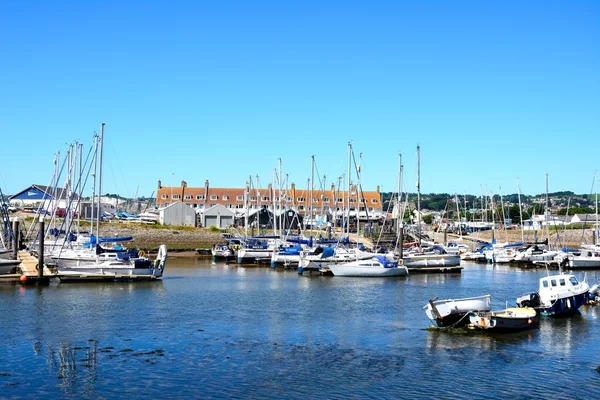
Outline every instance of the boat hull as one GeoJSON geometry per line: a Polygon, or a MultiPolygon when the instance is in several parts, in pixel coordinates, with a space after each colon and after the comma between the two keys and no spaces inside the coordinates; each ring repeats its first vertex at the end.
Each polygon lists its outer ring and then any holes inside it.
{"type": "Polygon", "coordinates": [[[472,312],[491,311],[491,294],[477,297],[458,299],[432,300],[423,307],[427,316],[430,320],[435,321],[438,327],[459,327],[466,326],[469,322],[467,315],[472,312]]]}
{"type": "Polygon", "coordinates": [[[533,329],[539,325],[538,313],[532,308],[507,308],[506,310],[491,312],[484,312],[474,313],[469,316],[470,326],[477,329],[494,332],[505,333],[533,329]]]}
{"type": "Polygon", "coordinates": [[[381,267],[371,267],[349,266],[341,264],[330,264],[326,266],[330,269],[334,276],[359,277],[385,277],[404,276],[408,275],[408,270],[405,266],[401,266],[389,268],[381,267]]]}
{"type": "Polygon", "coordinates": [[[459,266],[461,259],[460,255],[456,254],[443,254],[439,255],[421,255],[407,256],[402,258],[404,266],[409,268],[430,267],[444,267],[459,266]]]}

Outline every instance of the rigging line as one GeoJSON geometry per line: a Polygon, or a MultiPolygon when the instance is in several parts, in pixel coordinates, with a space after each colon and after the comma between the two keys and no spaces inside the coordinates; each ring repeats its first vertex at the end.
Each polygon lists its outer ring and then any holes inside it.
{"type": "MultiPolygon", "coordinates": [[[[78,191],[80,184],[82,189],[87,185],[87,181],[89,177],[92,164],[92,160],[90,158],[93,149],[92,145],[89,150],[84,163],[83,164],[82,172],[87,169],[86,177],[82,185],[81,181],[82,177],[80,174],[78,181],[67,206],[65,210],[70,210],[72,206],[72,200],[74,196],[78,191]],[[89,160],[89,165],[87,164],[89,160]]],[[[65,227],[65,238],[63,242],[63,249],[68,237],[68,232],[70,232],[73,224],[73,220],[71,219],[68,227],[65,227]]],[[[74,207],[76,210],[79,209],[79,214],[81,214],[80,206],[81,202],[81,197],[79,196],[76,203],[74,207]]],[[[63,224],[61,224],[61,228],[63,227],[64,221],[63,219],[63,224]]],[[[62,251],[62,247],[59,256],[62,251]]]]}
{"type": "MultiPolygon", "coordinates": [[[[125,188],[125,192],[127,193],[127,197],[131,199],[131,195],[130,190],[127,184],[127,182],[123,174],[122,169],[120,165],[119,159],[116,152],[114,148],[114,144],[111,143],[111,148],[115,162],[116,162],[121,178],[123,181],[125,188]]],[[[116,182],[116,180],[114,177],[114,171],[113,174],[113,178],[116,182]]],[[[119,191],[120,191],[120,188],[116,185],[119,191]]],[[[112,167],[111,170],[112,172],[112,167]]]]}

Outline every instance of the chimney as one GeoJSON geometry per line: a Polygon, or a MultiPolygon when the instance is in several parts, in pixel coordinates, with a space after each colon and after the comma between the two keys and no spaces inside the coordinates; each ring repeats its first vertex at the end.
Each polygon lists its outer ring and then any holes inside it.
{"type": "Polygon", "coordinates": [[[377,185],[376,190],[376,191],[379,195],[380,191],[380,187],[381,186],[377,185]]]}
{"type": "Polygon", "coordinates": [[[162,185],[161,180],[158,180],[158,189],[159,191],[162,187],[162,185]]]}
{"type": "Polygon", "coordinates": [[[181,183],[182,190],[181,197],[181,201],[184,201],[185,197],[184,194],[186,186],[187,188],[187,184],[183,179],[181,183]]]}

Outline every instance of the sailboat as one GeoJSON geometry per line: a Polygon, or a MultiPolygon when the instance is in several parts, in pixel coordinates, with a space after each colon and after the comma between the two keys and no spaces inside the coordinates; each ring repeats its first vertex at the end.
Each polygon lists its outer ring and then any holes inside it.
{"type": "MultiPolygon", "coordinates": [[[[360,230],[359,210],[362,203],[360,189],[360,165],[355,165],[358,178],[358,182],[356,186],[356,199],[355,203],[357,236],[356,248],[348,254],[354,259],[344,262],[335,262],[326,264],[326,267],[332,272],[334,276],[361,277],[381,277],[404,276],[408,275],[408,270],[403,264],[402,260],[395,260],[393,254],[370,254],[359,249],[359,243],[358,239],[360,230]]],[[[350,172],[353,156],[351,143],[348,143],[348,202],[348,225],[350,218],[350,205],[351,201],[350,197],[352,185],[350,172]]]]}
{"type": "Polygon", "coordinates": [[[418,247],[411,251],[404,252],[402,260],[405,266],[410,269],[417,269],[431,267],[455,267],[460,265],[461,258],[459,254],[450,254],[441,246],[433,246],[426,248],[422,248],[421,219],[420,192],[420,146],[417,145],[417,217],[418,247]]]}
{"type": "MultiPolygon", "coordinates": [[[[98,160],[99,177],[98,182],[98,202],[96,212],[96,236],[90,235],[90,239],[86,246],[82,246],[78,248],[65,249],[64,244],[56,253],[52,252],[50,256],[56,264],[57,274],[61,280],[104,279],[125,279],[135,277],[142,277],[158,278],[162,277],[167,262],[167,250],[165,244],[159,245],[157,258],[153,262],[139,254],[133,257],[119,252],[113,252],[101,247],[100,242],[100,228],[101,203],[100,198],[102,187],[102,156],[105,124],[101,122],[100,135],[96,139],[95,146],[99,153],[98,157],[94,161],[94,171],[96,167],[96,160],[98,160]],[[65,253],[63,257],[61,252],[65,253]]],[[[40,235],[45,234],[40,231],[40,235]]],[[[94,219],[92,215],[92,224],[94,219]]]]}

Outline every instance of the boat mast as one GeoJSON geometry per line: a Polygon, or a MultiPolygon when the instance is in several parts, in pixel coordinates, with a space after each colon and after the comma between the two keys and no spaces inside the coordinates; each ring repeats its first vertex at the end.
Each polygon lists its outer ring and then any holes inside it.
{"type": "Polygon", "coordinates": [[[97,216],[98,218],[96,230],[97,235],[96,240],[97,245],[99,245],[100,237],[100,232],[101,210],[101,204],[102,182],[102,173],[103,151],[103,145],[104,129],[105,123],[102,122],[100,127],[99,148],[99,167],[98,190],[98,195],[97,216]]]}
{"type": "Polygon", "coordinates": [[[548,175],[546,172],[546,194],[545,215],[546,231],[547,235],[548,247],[549,247],[550,240],[549,223],[548,215],[549,213],[549,206],[548,185],[548,175]]]}
{"type": "Polygon", "coordinates": [[[521,234],[522,240],[520,241],[524,242],[524,229],[523,222],[522,218],[523,218],[522,208],[521,197],[519,181],[518,176],[517,178],[518,197],[519,207],[520,216],[521,234]]]}
{"type": "Polygon", "coordinates": [[[418,240],[419,248],[421,248],[421,242],[422,244],[421,235],[421,207],[420,203],[421,199],[420,188],[420,145],[417,145],[417,213],[418,227],[417,225],[418,233],[418,240]]]}
{"type": "Polygon", "coordinates": [[[502,222],[501,226],[503,226],[505,232],[505,236],[507,243],[508,241],[508,233],[506,227],[506,218],[505,214],[504,205],[501,187],[499,187],[500,198],[502,214],[502,222]]]}
{"type": "Polygon", "coordinates": [[[594,231],[594,241],[591,243],[595,244],[598,243],[598,171],[594,171],[594,180],[596,184],[596,228],[594,231]]]}
{"type": "Polygon", "coordinates": [[[348,237],[350,237],[350,214],[351,210],[350,206],[351,200],[350,202],[351,194],[351,156],[352,146],[350,142],[348,142],[348,190],[348,206],[347,211],[348,209],[348,229],[347,227],[348,233],[348,237]]]}
{"type": "Polygon", "coordinates": [[[273,231],[274,235],[277,235],[277,222],[276,213],[277,205],[275,188],[276,178],[276,168],[274,168],[273,171],[273,176],[272,181],[273,179],[272,187],[273,197],[272,195],[273,205],[273,231]]]}
{"type": "MultiPolygon", "coordinates": [[[[91,203],[91,212],[90,237],[94,232],[94,222],[95,204],[96,186],[97,164],[98,140],[98,135],[94,131],[94,153],[93,157],[94,167],[92,175],[93,179],[91,203]]],[[[92,245],[91,237],[90,238],[90,249],[92,245]]],[[[98,217],[99,219],[99,214],[98,217]]]]}
{"type": "Polygon", "coordinates": [[[310,234],[312,237],[313,225],[314,222],[313,217],[313,200],[314,178],[314,173],[315,157],[313,154],[311,157],[311,169],[310,190],[310,201],[309,220],[311,225],[310,228],[310,234]]]}
{"type": "Polygon", "coordinates": [[[455,199],[457,210],[457,219],[458,223],[459,235],[460,240],[462,240],[462,228],[460,216],[459,202],[457,193],[455,193],[455,199]]]}
{"type": "Polygon", "coordinates": [[[249,200],[250,186],[248,181],[247,180],[245,187],[244,199],[245,207],[245,220],[244,222],[245,234],[246,240],[248,237],[248,231],[249,211],[249,200]]]}

